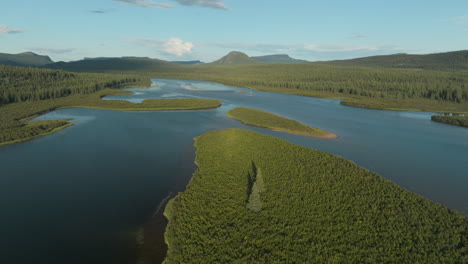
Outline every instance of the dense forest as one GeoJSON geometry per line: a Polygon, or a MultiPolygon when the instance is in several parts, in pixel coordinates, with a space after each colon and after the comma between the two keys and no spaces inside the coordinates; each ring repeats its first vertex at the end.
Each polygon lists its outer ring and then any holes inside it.
{"type": "Polygon", "coordinates": [[[213,131],[196,138],[196,162],[199,167],[185,191],[169,202],[164,213],[170,220],[165,235],[169,248],[165,263],[392,263],[468,263],[468,217],[407,191],[378,175],[342,158],[327,153],[296,145],[280,139],[245,130],[230,129],[221,131],[213,131]]]}
{"type": "Polygon", "coordinates": [[[397,68],[420,69],[432,70],[453,71],[464,71],[468,70],[468,50],[463,50],[459,51],[455,51],[442,53],[426,54],[398,54],[374,56],[345,60],[325,61],[320,63],[326,64],[348,66],[382,67],[387,68],[397,68]]]}
{"type": "Polygon", "coordinates": [[[67,72],[59,70],[49,70],[33,68],[4,66],[0,65],[0,106],[9,103],[40,100],[50,99],[63,97],[75,94],[89,94],[107,88],[117,88],[131,83],[134,84],[140,82],[145,85],[150,85],[149,79],[136,75],[121,75],[99,74],[80,74],[67,72]]]}
{"type": "Polygon", "coordinates": [[[451,116],[437,115],[435,115],[431,117],[431,120],[434,121],[454,125],[466,127],[468,128],[468,116],[459,116],[455,115],[451,116]]]}
{"type": "Polygon", "coordinates": [[[251,125],[268,128],[302,135],[309,136],[328,138],[335,138],[336,135],[326,131],[317,128],[311,127],[297,121],[293,120],[264,111],[249,108],[241,107],[236,108],[232,109],[225,114],[230,117],[238,120],[246,124],[251,125]]]}
{"type": "Polygon", "coordinates": [[[302,64],[269,64],[247,65],[223,65],[211,66],[207,65],[183,66],[176,68],[160,68],[156,75],[158,77],[215,81],[230,85],[274,92],[278,92],[320,97],[353,99],[354,105],[366,107],[365,103],[380,102],[374,106],[384,105],[383,108],[399,108],[419,110],[464,112],[468,112],[468,75],[463,72],[453,72],[418,70],[386,69],[322,65],[310,63],[302,64]]]}

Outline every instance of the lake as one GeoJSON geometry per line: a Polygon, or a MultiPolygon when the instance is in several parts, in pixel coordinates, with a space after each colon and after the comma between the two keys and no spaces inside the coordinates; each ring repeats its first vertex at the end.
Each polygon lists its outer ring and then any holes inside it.
{"type": "Polygon", "coordinates": [[[429,199],[468,214],[468,129],[429,121],[432,113],[420,112],[373,110],[340,106],[340,100],[324,99],[256,91],[201,81],[154,79],[154,87],[147,89],[129,89],[136,94],[106,97],[111,100],[118,99],[139,102],[148,98],[211,98],[223,100],[223,106],[217,109],[196,111],[131,112],[76,108],[56,110],[36,119],[74,118],[76,124],[57,133],[18,144],[0,147],[0,263],[48,263],[129,263],[134,257],[135,235],[139,228],[152,217],[160,202],[169,194],[183,190],[195,169],[193,138],[210,130],[230,128],[243,128],[285,139],[294,143],[339,155],[375,172],[405,188],[429,199]],[[245,125],[225,116],[225,112],[237,106],[249,107],[272,112],[339,135],[339,139],[320,139],[289,134],[245,125]]]}

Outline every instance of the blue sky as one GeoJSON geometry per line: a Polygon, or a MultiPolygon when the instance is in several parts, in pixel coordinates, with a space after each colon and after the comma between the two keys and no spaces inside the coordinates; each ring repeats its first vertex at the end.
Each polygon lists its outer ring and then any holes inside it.
{"type": "Polygon", "coordinates": [[[67,61],[91,57],[141,56],[169,60],[193,60],[212,61],[233,50],[242,51],[251,56],[285,53],[293,57],[314,61],[318,60],[341,59],[381,54],[406,53],[418,54],[468,49],[468,0],[462,0],[408,0],[355,0],[293,0],[287,1],[269,0],[60,0],[0,0],[0,53],[17,53],[28,51],[49,55],[55,61],[67,61]]]}

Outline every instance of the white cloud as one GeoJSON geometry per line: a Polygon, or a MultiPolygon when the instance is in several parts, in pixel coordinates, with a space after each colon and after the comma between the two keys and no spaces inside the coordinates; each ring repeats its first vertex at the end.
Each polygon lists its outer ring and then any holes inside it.
{"type": "Polygon", "coordinates": [[[226,10],[230,9],[222,3],[222,0],[173,0],[180,4],[190,6],[198,6],[212,8],[226,10]]]}
{"type": "Polygon", "coordinates": [[[11,34],[22,33],[26,31],[23,29],[15,29],[8,27],[10,26],[4,25],[0,25],[0,34],[11,34]]]}
{"type": "Polygon", "coordinates": [[[164,42],[164,52],[178,56],[181,56],[190,53],[194,47],[194,44],[191,42],[184,42],[183,40],[176,38],[170,38],[164,42]]]}
{"type": "Polygon", "coordinates": [[[165,3],[161,3],[150,0],[114,0],[112,1],[120,2],[124,3],[128,5],[133,5],[142,7],[159,8],[170,8],[173,6],[165,3]]]}
{"type": "Polygon", "coordinates": [[[363,51],[374,51],[379,50],[379,47],[373,46],[364,46],[348,45],[350,46],[342,45],[324,45],[310,44],[306,44],[308,45],[304,45],[304,49],[309,51],[322,52],[342,52],[363,51]]]}
{"type": "Polygon", "coordinates": [[[192,53],[192,51],[195,46],[195,44],[191,42],[184,41],[178,38],[162,39],[140,38],[138,39],[129,39],[130,42],[136,43],[152,49],[158,49],[162,52],[180,57],[181,56],[192,53]]]}

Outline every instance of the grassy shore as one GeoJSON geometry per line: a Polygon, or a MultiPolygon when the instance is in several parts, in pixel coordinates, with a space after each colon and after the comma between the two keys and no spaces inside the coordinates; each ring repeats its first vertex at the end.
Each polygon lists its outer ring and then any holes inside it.
{"type": "Polygon", "coordinates": [[[242,107],[237,107],[225,113],[230,117],[240,121],[245,124],[267,128],[285,132],[307,136],[317,137],[322,138],[337,138],[337,135],[317,128],[311,127],[297,121],[289,119],[267,112],[255,109],[248,108],[242,107]]]}
{"type": "Polygon", "coordinates": [[[170,220],[164,236],[169,248],[164,264],[181,263],[464,263],[468,261],[468,217],[408,191],[376,174],[340,157],[312,149],[292,144],[283,140],[238,128],[206,133],[195,140],[197,169],[186,190],[168,203],[164,214],[170,220]]]}
{"type": "Polygon", "coordinates": [[[436,116],[432,116],[431,119],[433,121],[454,125],[466,127],[468,128],[468,116],[442,116],[434,115],[436,116]]]}
{"type": "Polygon", "coordinates": [[[1,125],[0,136],[0,145],[12,144],[31,139],[40,136],[49,134],[64,128],[71,124],[65,120],[57,120],[34,122],[27,121],[35,117],[57,109],[64,108],[78,107],[127,111],[151,111],[174,110],[188,110],[209,109],[219,107],[222,103],[221,101],[212,99],[147,99],[140,103],[134,103],[122,100],[102,100],[101,97],[112,95],[133,94],[129,91],[113,89],[105,89],[89,95],[75,95],[53,99],[8,104],[0,107],[0,121],[1,125]]]}

